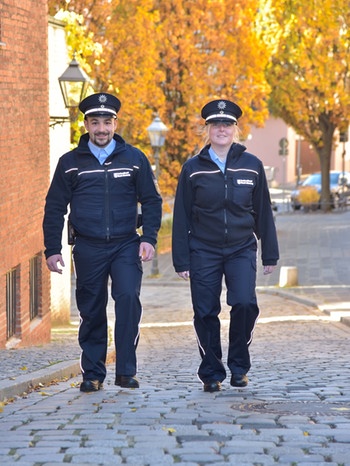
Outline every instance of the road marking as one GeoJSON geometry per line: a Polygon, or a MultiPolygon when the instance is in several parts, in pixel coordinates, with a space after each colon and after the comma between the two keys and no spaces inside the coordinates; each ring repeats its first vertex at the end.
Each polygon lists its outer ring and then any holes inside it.
{"type": "MultiPolygon", "coordinates": [[[[263,317],[259,318],[257,324],[266,324],[276,322],[282,322],[311,321],[322,321],[326,322],[333,321],[340,321],[341,316],[339,316],[336,312],[334,316],[332,312],[332,315],[323,316],[307,315],[276,316],[272,317],[263,317]]],[[[161,322],[145,323],[140,325],[141,328],[159,328],[176,327],[193,326],[193,321],[184,321],[182,322],[161,322]]],[[[227,319],[222,319],[221,322],[222,325],[229,325],[230,321],[227,319]]],[[[350,316],[350,312],[346,315],[350,316]]]]}

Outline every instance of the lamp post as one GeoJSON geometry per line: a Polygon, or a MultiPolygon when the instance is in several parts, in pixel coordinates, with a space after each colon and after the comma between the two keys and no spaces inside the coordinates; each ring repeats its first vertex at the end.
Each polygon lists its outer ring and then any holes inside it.
{"type": "Polygon", "coordinates": [[[69,111],[69,117],[64,116],[60,117],[54,116],[50,117],[51,122],[50,125],[51,127],[62,123],[76,120],[78,115],[78,108],[80,101],[84,98],[90,83],[89,78],[84,71],[80,68],[78,63],[74,56],[68,67],[58,79],[65,106],[69,111]]]}
{"type": "Polygon", "coordinates": [[[348,141],[348,124],[345,130],[340,132],[339,137],[339,141],[343,143],[342,160],[342,193],[344,196],[344,191],[345,187],[344,182],[345,162],[346,148],[346,144],[348,141]]]}
{"type": "MultiPolygon", "coordinates": [[[[159,156],[160,150],[163,146],[165,142],[166,133],[168,129],[164,123],[161,120],[159,116],[156,116],[149,127],[147,129],[153,151],[154,151],[155,167],[155,177],[158,185],[159,171],[159,156]]],[[[159,273],[158,260],[157,247],[156,245],[154,256],[152,262],[151,275],[158,275],[159,273]]]]}
{"type": "Polygon", "coordinates": [[[302,136],[298,134],[297,156],[297,186],[299,186],[301,181],[301,146],[302,136]]]}

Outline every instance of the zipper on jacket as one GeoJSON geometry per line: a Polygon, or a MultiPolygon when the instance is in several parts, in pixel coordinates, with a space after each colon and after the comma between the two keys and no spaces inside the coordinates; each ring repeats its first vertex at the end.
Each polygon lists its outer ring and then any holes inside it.
{"type": "Polygon", "coordinates": [[[109,189],[108,174],[108,170],[105,166],[105,206],[106,234],[106,240],[109,241],[110,239],[110,221],[109,202],[109,189]]]}
{"type": "Polygon", "coordinates": [[[227,176],[225,172],[224,177],[224,189],[225,193],[224,198],[224,211],[223,209],[224,217],[224,228],[225,242],[227,242],[228,236],[228,232],[227,213],[227,203],[228,193],[227,176]]]}

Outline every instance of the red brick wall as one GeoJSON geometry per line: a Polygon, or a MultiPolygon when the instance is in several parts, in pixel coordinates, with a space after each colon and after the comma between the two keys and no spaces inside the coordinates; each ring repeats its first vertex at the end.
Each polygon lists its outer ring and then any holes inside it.
{"type": "Polygon", "coordinates": [[[0,63],[0,154],[1,160],[0,209],[0,349],[6,346],[6,273],[18,265],[20,270],[19,291],[20,296],[16,327],[16,338],[21,346],[44,343],[50,339],[49,286],[49,278],[42,260],[42,282],[40,286],[41,302],[38,319],[29,320],[29,259],[43,251],[42,224],[43,206],[49,180],[49,134],[47,32],[48,28],[47,0],[22,0],[18,3],[11,0],[2,0],[0,7],[0,63]]]}

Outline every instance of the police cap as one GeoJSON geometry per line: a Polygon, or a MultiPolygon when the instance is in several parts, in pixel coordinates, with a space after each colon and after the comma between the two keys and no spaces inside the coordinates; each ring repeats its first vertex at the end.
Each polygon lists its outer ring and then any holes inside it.
{"type": "Polygon", "coordinates": [[[86,116],[108,116],[116,118],[118,112],[121,106],[120,100],[116,97],[110,94],[106,93],[97,93],[87,97],[80,102],[79,107],[80,111],[86,116]]]}
{"type": "Polygon", "coordinates": [[[208,103],[202,108],[201,115],[205,120],[205,124],[209,124],[213,122],[230,122],[233,124],[237,124],[238,119],[242,116],[242,111],[240,107],[236,104],[228,100],[220,99],[222,100],[215,100],[208,103]]]}

